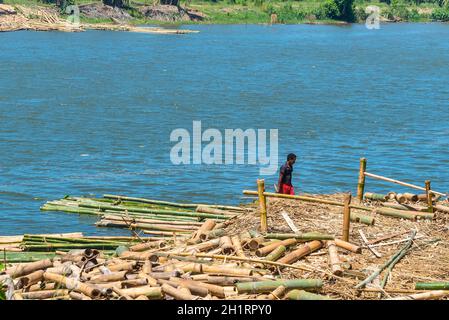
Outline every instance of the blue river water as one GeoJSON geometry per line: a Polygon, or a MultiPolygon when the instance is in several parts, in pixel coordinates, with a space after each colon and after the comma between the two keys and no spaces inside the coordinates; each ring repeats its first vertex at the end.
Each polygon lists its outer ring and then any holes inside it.
{"type": "MultiPolygon", "coordinates": [[[[368,157],[368,171],[421,185],[430,178],[434,190],[449,191],[449,24],[388,24],[377,30],[367,30],[364,25],[337,26],[287,25],[266,26],[248,25],[219,25],[187,26],[201,33],[184,35],[157,35],[134,33],[92,31],[77,33],[39,32],[0,33],[0,235],[81,231],[87,234],[124,234],[123,230],[94,228],[96,218],[56,212],[40,212],[39,207],[46,201],[70,195],[100,196],[105,193],[120,194],[173,201],[237,204],[248,200],[242,198],[242,189],[255,189],[255,180],[260,177],[258,165],[174,165],[170,160],[170,151],[175,143],[170,141],[170,133],[177,128],[184,128],[191,132],[193,120],[202,121],[202,129],[278,129],[279,167],[289,152],[298,154],[293,181],[297,192],[328,193],[356,190],[359,157],[368,157]]],[[[403,189],[371,179],[367,181],[367,190],[381,192],[403,189]]],[[[278,178],[274,175],[264,177],[269,191],[278,178]]]]}

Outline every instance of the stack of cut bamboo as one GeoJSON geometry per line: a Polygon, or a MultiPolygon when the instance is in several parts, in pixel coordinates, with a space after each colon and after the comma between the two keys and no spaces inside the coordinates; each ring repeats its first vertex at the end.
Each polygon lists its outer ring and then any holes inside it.
{"type": "Polygon", "coordinates": [[[174,235],[181,237],[186,237],[197,230],[201,225],[203,220],[208,219],[218,222],[223,222],[239,214],[248,211],[242,207],[215,205],[191,204],[184,204],[148,199],[111,195],[105,195],[102,199],[94,198],[68,197],[55,201],[49,201],[41,207],[41,210],[50,211],[59,211],[83,214],[98,215],[102,219],[96,223],[97,227],[112,227],[143,230],[143,232],[152,236],[165,237],[174,235]]]}
{"type": "MultiPolygon", "coordinates": [[[[175,244],[165,239],[152,238],[130,246],[118,246],[114,257],[92,248],[88,244],[96,239],[90,239],[85,242],[86,249],[73,249],[67,252],[57,252],[56,256],[25,264],[12,264],[0,277],[0,281],[10,279],[14,287],[14,295],[10,299],[74,299],[79,300],[102,299],[179,299],[183,300],[204,299],[281,299],[285,297],[289,299],[330,299],[330,297],[317,294],[323,286],[323,280],[318,278],[282,278],[280,269],[299,267],[290,265],[315,251],[325,248],[329,249],[329,262],[335,274],[341,274],[336,246],[357,251],[349,244],[337,241],[310,240],[314,239],[329,239],[333,237],[316,233],[302,235],[269,235],[263,236],[254,231],[231,236],[222,236],[212,235],[218,224],[213,220],[206,220],[199,228],[186,239],[177,239],[175,244]],[[272,238],[285,238],[285,240],[268,240],[272,238]],[[255,253],[259,258],[249,258],[255,253]]],[[[24,241],[37,241],[42,239],[38,236],[25,236],[24,241]]]]}

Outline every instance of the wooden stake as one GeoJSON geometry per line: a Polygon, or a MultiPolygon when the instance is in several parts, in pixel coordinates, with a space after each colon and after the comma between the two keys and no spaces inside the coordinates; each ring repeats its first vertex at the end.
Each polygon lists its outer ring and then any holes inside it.
{"type": "Polygon", "coordinates": [[[349,242],[350,221],[350,215],[351,211],[350,207],[352,195],[350,193],[345,195],[344,201],[343,220],[343,227],[342,240],[348,242],[349,242]]]}
{"type": "Polygon", "coordinates": [[[434,212],[433,206],[433,202],[431,190],[431,182],[428,180],[425,181],[425,186],[427,198],[428,207],[428,211],[432,213],[434,212]]]}
{"type": "Polygon", "coordinates": [[[360,161],[359,175],[357,193],[357,197],[360,203],[362,202],[363,198],[364,191],[365,185],[365,174],[367,161],[366,158],[361,158],[360,161]]]}
{"type": "Polygon", "coordinates": [[[259,203],[261,219],[261,231],[263,232],[267,232],[267,227],[268,229],[267,222],[267,215],[266,202],[266,198],[264,194],[265,190],[264,181],[264,179],[258,179],[257,182],[258,189],[259,203]]]}

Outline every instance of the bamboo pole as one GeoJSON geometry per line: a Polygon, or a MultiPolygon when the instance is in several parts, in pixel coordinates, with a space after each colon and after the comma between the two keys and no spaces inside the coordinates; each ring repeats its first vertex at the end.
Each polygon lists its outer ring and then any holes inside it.
{"type": "Polygon", "coordinates": [[[232,243],[232,241],[230,237],[228,236],[224,236],[220,238],[220,246],[224,255],[230,255],[234,253],[235,251],[235,249],[232,243]]]}
{"type": "MultiPolygon", "coordinates": [[[[339,206],[343,206],[345,205],[341,202],[335,201],[316,198],[305,196],[296,195],[280,194],[268,192],[263,192],[263,195],[266,197],[281,198],[290,199],[308,202],[315,203],[325,204],[339,206]]],[[[363,206],[351,205],[350,207],[353,209],[368,211],[372,211],[372,208],[367,207],[363,206]]],[[[248,195],[252,195],[256,196],[258,195],[258,191],[247,190],[243,190],[243,194],[248,195]]]]}
{"type": "Polygon", "coordinates": [[[343,273],[343,269],[342,269],[340,260],[338,254],[335,242],[331,241],[327,241],[326,245],[327,245],[328,252],[329,258],[329,262],[331,269],[331,270],[334,275],[341,276],[343,273]]]}
{"type": "Polygon", "coordinates": [[[284,286],[282,285],[278,287],[269,294],[267,298],[269,300],[281,300],[284,296],[287,288],[284,286]]]}
{"type": "Polygon", "coordinates": [[[260,214],[261,220],[261,224],[260,228],[262,232],[267,232],[268,227],[267,222],[267,218],[266,199],[264,193],[265,192],[265,188],[264,179],[258,179],[257,182],[258,189],[259,203],[260,214]]]}
{"type": "Polygon", "coordinates": [[[408,251],[416,234],[416,230],[413,230],[407,244],[396,253],[376,271],[374,272],[368,277],[363,281],[356,285],[355,289],[359,289],[364,287],[374,279],[386,268],[392,266],[398,262],[408,251]]]}
{"type": "Polygon", "coordinates": [[[46,260],[42,260],[30,263],[24,264],[20,264],[6,270],[6,274],[10,275],[12,279],[27,275],[34,272],[35,271],[39,270],[43,270],[52,266],[53,264],[51,260],[49,259],[44,259],[46,260]]]}
{"type": "Polygon", "coordinates": [[[409,201],[414,202],[418,201],[418,195],[411,193],[403,193],[403,196],[409,201]]]}
{"type": "Polygon", "coordinates": [[[350,207],[352,195],[350,193],[345,195],[344,201],[343,220],[343,227],[342,240],[348,242],[349,242],[350,222],[350,217],[351,211],[350,207]]]}
{"type": "Polygon", "coordinates": [[[314,240],[303,245],[297,249],[291,252],[282,258],[277,261],[280,263],[287,264],[291,264],[297,261],[303,257],[319,249],[323,246],[323,242],[322,241],[314,240]]]}
{"type": "Polygon", "coordinates": [[[139,287],[122,289],[120,290],[122,294],[128,296],[132,298],[136,298],[141,295],[147,296],[148,298],[153,299],[162,299],[163,296],[161,287],[154,287],[147,285],[148,286],[143,286],[139,287]]]}
{"type": "Polygon", "coordinates": [[[57,290],[46,290],[30,292],[23,292],[21,293],[24,299],[40,299],[38,300],[44,299],[61,296],[65,296],[65,295],[69,294],[69,290],[65,289],[59,289],[57,290]]]}
{"type": "Polygon", "coordinates": [[[423,282],[419,282],[415,284],[415,290],[449,290],[449,282],[431,282],[427,283],[423,282]]]}
{"type": "MultiPolygon", "coordinates": [[[[404,186],[412,188],[419,190],[426,191],[426,188],[421,187],[411,184],[407,183],[397,180],[388,178],[383,176],[377,175],[371,173],[365,172],[365,175],[372,178],[385,181],[390,182],[404,186]]],[[[447,196],[447,194],[442,193],[432,190],[431,191],[432,193],[443,196],[447,196]]]]}
{"type": "Polygon", "coordinates": [[[273,280],[265,281],[253,282],[237,283],[236,288],[239,294],[242,293],[249,293],[253,294],[258,293],[270,292],[276,289],[280,286],[283,286],[287,289],[318,289],[322,287],[323,283],[322,279],[292,279],[288,280],[281,280],[271,281],[273,280]]]}
{"type": "Polygon", "coordinates": [[[358,246],[353,244],[339,239],[335,239],[334,241],[336,245],[337,246],[343,249],[356,253],[361,253],[362,251],[361,247],[358,246]]]}
{"type": "Polygon", "coordinates": [[[290,300],[334,300],[330,298],[329,297],[317,294],[312,293],[302,290],[292,290],[287,294],[287,298],[290,300]]]}
{"type": "Polygon", "coordinates": [[[275,239],[284,240],[293,238],[297,240],[307,240],[305,241],[312,240],[334,240],[335,237],[332,235],[323,234],[315,232],[310,232],[308,233],[297,234],[287,233],[269,233],[265,235],[265,238],[271,239],[275,239]]]}
{"type": "Polygon", "coordinates": [[[91,285],[84,283],[83,283],[78,280],[66,277],[61,275],[48,273],[49,272],[45,272],[43,276],[46,280],[55,282],[64,286],[71,289],[84,294],[92,298],[97,298],[100,294],[100,290],[96,288],[91,285]]]}
{"type": "Polygon", "coordinates": [[[367,192],[364,194],[364,198],[367,199],[375,201],[379,201],[384,202],[388,199],[388,197],[387,195],[374,193],[367,192]]]}
{"type": "Polygon", "coordinates": [[[440,290],[436,290],[434,291],[429,291],[429,292],[413,294],[405,296],[391,298],[386,300],[432,300],[441,298],[445,297],[449,295],[449,291],[440,290]]]}
{"type": "Polygon", "coordinates": [[[281,246],[277,246],[276,249],[275,249],[264,258],[268,261],[276,261],[283,255],[286,250],[286,247],[283,245],[279,245],[281,246]]]}
{"type": "Polygon", "coordinates": [[[430,219],[430,220],[434,218],[434,214],[430,213],[414,211],[409,211],[392,209],[388,208],[377,208],[374,213],[383,215],[397,218],[401,218],[416,221],[414,220],[421,219],[430,219]]]}
{"type": "Polygon", "coordinates": [[[187,293],[182,291],[182,290],[175,288],[166,283],[164,283],[161,287],[161,288],[164,293],[165,294],[170,296],[177,300],[197,300],[199,297],[187,293]]]}
{"type": "Polygon", "coordinates": [[[428,210],[431,213],[435,212],[434,211],[433,207],[433,203],[431,189],[431,182],[428,180],[425,181],[425,186],[427,198],[428,210]]]}
{"type": "Polygon", "coordinates": [[[277,248],[277,247],[282,246],[286,247],[297,244],[297,240],[294,238],[291,238],[280,241],[276,241],[259,249],[256,250],[256,255],[260,257],[268,254],[277,248]]]}
{"type": "Polygon", "coordinates": [[[194,232],[191,238],[188,242],[189,243],[196,243],[200,241],[201,240],[201,236],[210,231],[214,228],[216,224],[214,220],[208,219],[200,226],[200,228],[195,232],[194,232]]]}
{"type": "Polygon", "coordinates": [[[360,159],[359,174],[357,192],[357,198],[359,201],[360,204],[363,200],[363,197],[365,185],[365,174],[367,162],[367,160],[366,158],[362,158],[360,159]]]}

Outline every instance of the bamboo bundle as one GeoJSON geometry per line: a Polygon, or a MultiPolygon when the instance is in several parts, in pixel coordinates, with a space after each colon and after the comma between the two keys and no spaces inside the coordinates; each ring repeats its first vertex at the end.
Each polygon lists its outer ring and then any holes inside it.
{"type": "Polygon", "coordinates": [[[280,286],[283,286],[287,289],[309,289],[309,290],[321,288],[323,284],[322,280],[318,279],[294,279],[290,280],[265,281],[255,282],[237,283],[236,286],[238,293],[259,293],[270,292],[276,289],[280,286]]]}
{"type": "Polygon", "coordinates": [[[287,264],[291,264],[297,261],[303,257],[319,249],[323,246],[323,242],[316,240],[304,244],[303,246],[302,246],[286,255],[282,258],[277,261],[280,263],[287,264]]]}
{"type": "Polygon", "coordinates": [[[119,206],[103,205],[98,206],[89,204],[80,203],[79,206],[82,208],[91,208],[103,210],[119,211],[123,212],[127,211],[128,212],[144,213],[156,215],[163,215],[191,217],[207,218],[220,220],[224,220],[228,219],[228,217],[220,215],[209,214],[203,213],[182,211],[164,210],[151,209],[119,206]]]}

